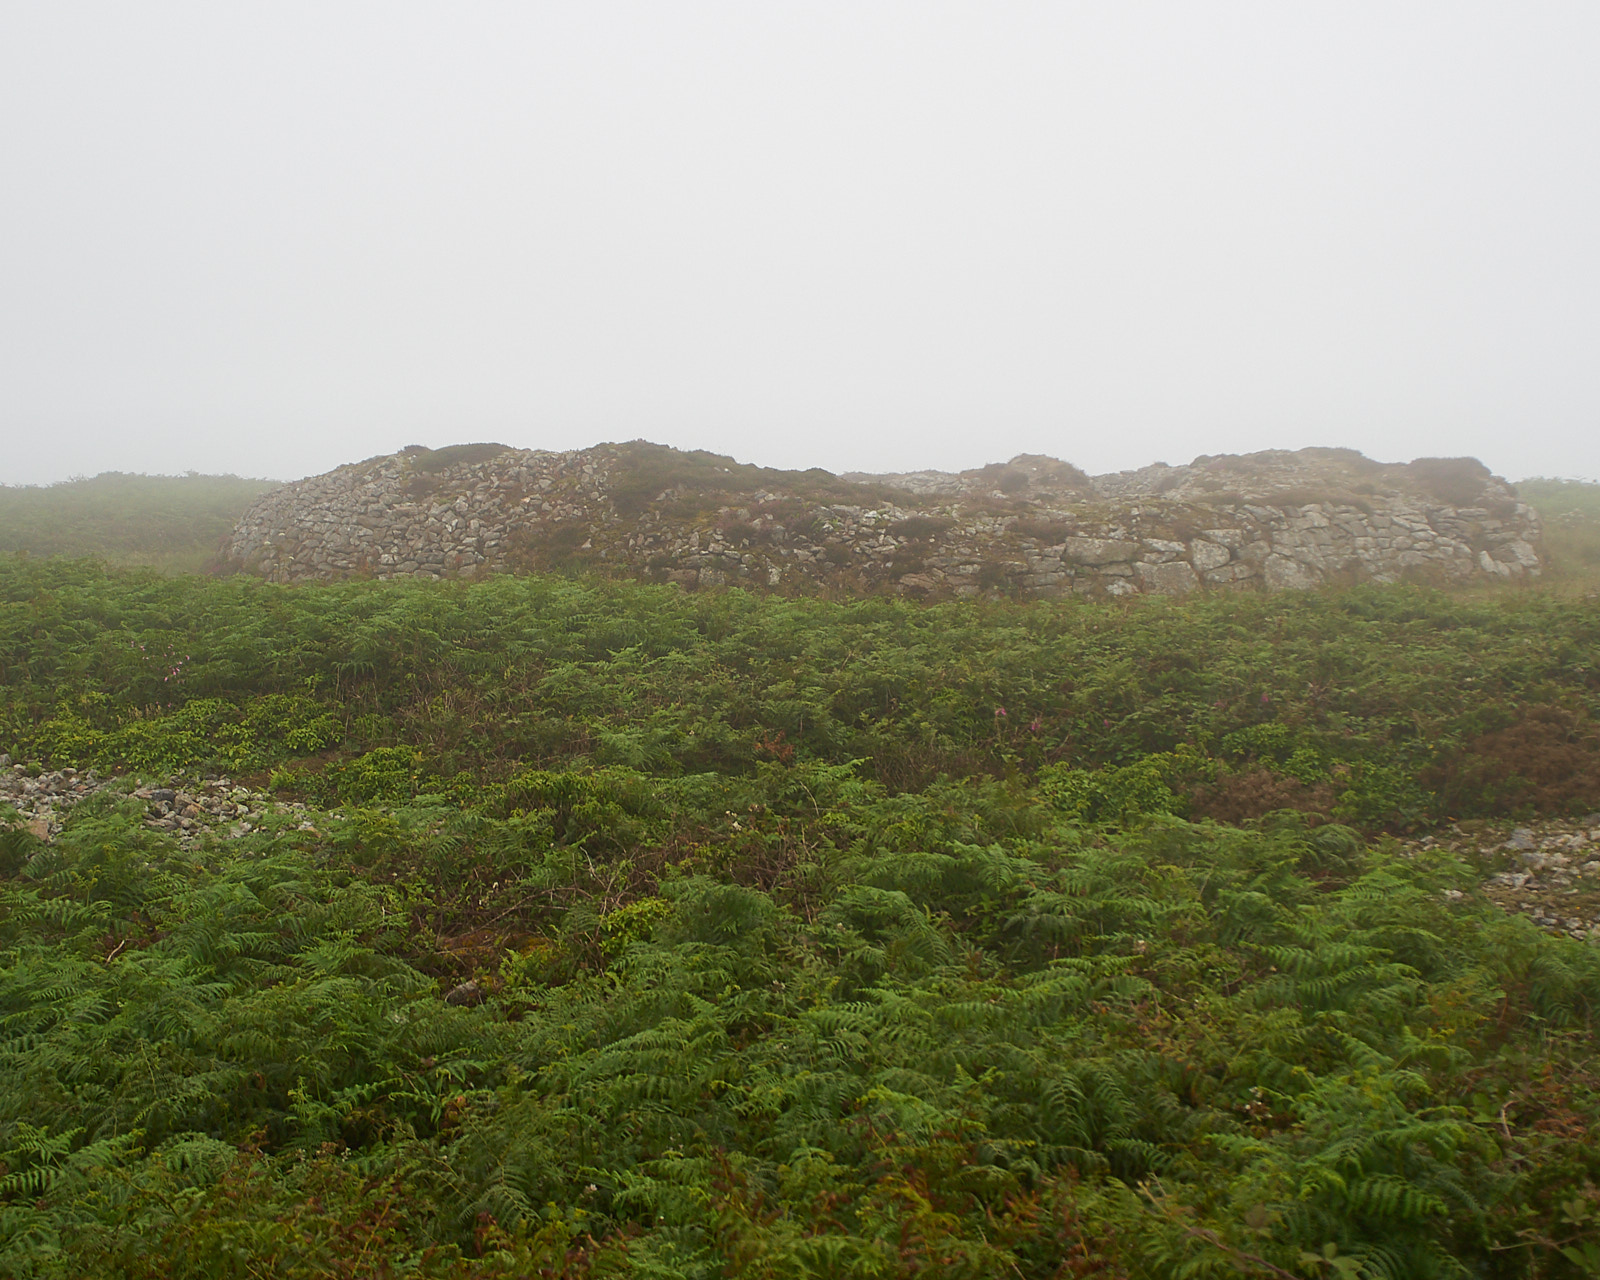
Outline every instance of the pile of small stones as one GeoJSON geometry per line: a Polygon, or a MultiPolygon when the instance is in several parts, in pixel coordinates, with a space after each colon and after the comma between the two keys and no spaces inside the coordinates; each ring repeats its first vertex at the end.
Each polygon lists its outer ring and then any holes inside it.
{"type": "Polygon", "coordinates": [[[269,814],[299,815],[301,829],[314,830],[304,805],[281,802],[222,776],[211,776],[197,782],[176,781],[166,786],[142,787],[128,791],[128,780],[69,768],[32,775],[25,766],[12,764],[9,755],[0,754],[0,804],[10,805],[18,814],[23,828],[46,842],[58,833],[67,810],[89,796],[106,790],[129,795],[148,804],[144,826],[176,835],[183,846],[192,847],[207,832],[234,839],[255,830],[269,814]]]}
{"type": "Polygon", "coordinates": [[[23,827],[40,839],[49,839],[59,830],[61,814],[80,800],[105,787],[106,783],[91,770],[83,774],[69,768],[32,777],[23,765],[12,765],[10,755],[0,754],[0,802],[11,806],[21,817],[23,827]]]}
{"type": "MultiPolygon", "coordinates": [[[[1507,829],[1503,824],[1465,822],[1454,825],[1443,835],[1409,843],[1416,849],[1442,849],[1467,858],[1483,869],[1483,893],[1509,912],[1523,914],[1545,929],[1578,939],[1600,942],[1600,812],[1575,820],[1548,820],[1507,829]]],[[[1447,897],[1462,897],[1459,890],[1448,890],[1447,897]]]]}

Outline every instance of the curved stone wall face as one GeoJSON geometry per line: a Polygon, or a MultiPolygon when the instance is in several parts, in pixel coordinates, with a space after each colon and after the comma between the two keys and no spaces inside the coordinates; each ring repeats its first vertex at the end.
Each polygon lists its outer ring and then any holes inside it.
{"type": "Polygon", "coordinates": [[[489,461],[446,468],[435,474],[419,472],[408,455],[398,454],[352,465],[269,492],[244,513],[225,549],[226,557],[274,581],[293,582],[356,576],[387,578],[404,576],[443,577],[505,565],[514,533],[551,524],[580,527],[604,501],[605,476],[598,450],[566,453],[508,451],[489,461]]]}
{"type": "Polygon", "coordinates": [[[1539,518],[1502,481],[1486,476],[1459,506],[1404,488],[1405,468],[1363,462],[1362,495],[1342,490],[1323,449],[1215,460],[1091,479],[1051,459],[1016,459],[996,489],[992,472],[832,478],[827,501],[808,497],[804,477],[695,505],[707,495],[666,489],[640,499],[626,445],[565,452],[504,450],[487,459],[425,472],[416,452],[377,458],[274,490],[246,511],[225,550],[232,564],[277,582],[475,576],[495,571],[570,565],[691,586],[738,584],[777,589],[891,590],[924,598],[969,597],[990,590],[1037,596],[1180,595],[1207,588],[1293,589],[1335,582],[1422,580],[1457,583],[1534,577],[1541,571],[1539,518]],[[1216,472],[1254,461],[1255,496],[1217,491],[1216,472]],[[837,500],[859,481],[861,502],[837,500]]]}

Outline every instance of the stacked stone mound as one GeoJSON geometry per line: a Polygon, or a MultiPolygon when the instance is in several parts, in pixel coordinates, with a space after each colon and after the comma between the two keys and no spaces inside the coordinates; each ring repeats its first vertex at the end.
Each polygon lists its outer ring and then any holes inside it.
{"type": "Polygon", "coordinates": [[[1539,519],[1510,486],[1472,459],[1426,459],[1404,465],[1375,463],[1350,450],[1318,449],[1203,458],[1093,478],[1059,460],[1031,455],[965,473],[920,472],[877,476],[759,470],[705,453],[685,454],[640,442],[556,453],[479,444],[432,451],[414,447],[273,490],[248,510],[224,549],[227,564],[284,583],[356,576],[446,578],[507,570],[579,567],[689,586],[740,584],[785,590],[895,591],[923,598],[971,597],[987,591],[1036,596],[1182,594],[1203,588],[1277,589],[1408,579],[1453,584],[1534,577],[1541,571],[1539,519]]]}
{"type": "Polygon", "coordinates": [[[315,832],[303,804],[282,802],[216,775],[203,780],[175,780],[166,785],[135,786],[131,779],[68,768],[46,772],[12,763],[10,753],[0,754],[0,831],[16,826],[49,843],[59,835],[68,811],[83,800],[104,792],[130,796],[146,803],[145,827],[173,834],[184,848],[197,849],[208,835],[231,840],[252,833],[270,818],[291,819],[300,831],[315,832]]]}
{"type": "MultiPolygon", "coordinates": [[[[1506,830],[1504,824],[1477,820],[1455,824],[1442,834],[1404,843],[1403,849],[1413,856],[1441,850],[1477,869],[1482,893],[1508,912],[1524,914],[1542,928],[1590,942],[1600,942],[1600,812],[1578,819],[1548,819],[1506,830]]],[[[1466,895],[1461,889],[1446,889],[1443,896],[1457,900],[1466,895]]]]}

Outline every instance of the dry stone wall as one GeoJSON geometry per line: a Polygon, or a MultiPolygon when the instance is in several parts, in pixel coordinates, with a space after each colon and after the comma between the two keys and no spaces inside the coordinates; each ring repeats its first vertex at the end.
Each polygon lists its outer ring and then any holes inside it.
{"type": "Polygon", "coordinates": [[[694,587],[735,584],[782,590],[888,590],[925,598],[971,597],[988,591],[1039,596],[1180,595],[1205,588],[1286,590],[1336,582],[1420,580],[1463,583],[1535,577],[1541,572],[1539,517],[1504,483],[1470,458],[1381,465],[1344,449],[1216,457],[1092,478],[1057,460],[1029,455],[973,472],[834,477],[820,472],[762,472],[704,454],[677,454],[646,445],[604,445],[568,453],[467,445],[435,453],[417,448],[346,467],[272,491],[247,510],[225,548],[228,564],[282,583],[356,576],[446,578],[508,570],[578,566],[694,587]]]}

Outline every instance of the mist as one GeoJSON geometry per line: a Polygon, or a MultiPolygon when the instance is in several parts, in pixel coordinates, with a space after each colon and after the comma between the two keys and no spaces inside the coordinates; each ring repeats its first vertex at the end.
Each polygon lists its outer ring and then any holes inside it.
{"type": "Polygon", "coordinates": [[[1384,460],[1472,453],[1505,475],[1600,476],[1600,79],[1600,10],[1591,4],[950,4],[918,4],[10,5],[0,15],[0,483],[41,483],[106,470],[298,477],[403,446],[479,440],[550,449],[641,437],[775,466],[870,471],[970,467],[1023,452],[1052,453],[1095,473],[1225,451],[1343,444],[1384,460]]]}

